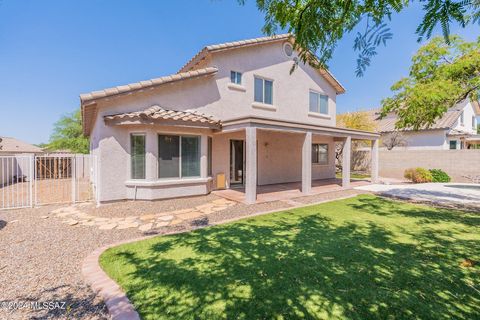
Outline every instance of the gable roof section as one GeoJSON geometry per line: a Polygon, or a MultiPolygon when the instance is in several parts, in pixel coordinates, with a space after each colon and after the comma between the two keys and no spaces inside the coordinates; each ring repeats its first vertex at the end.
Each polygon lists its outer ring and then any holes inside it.
{"type": "Polygon", "coordinates": [[[106,89],[80,95],[81,104],[82,122],[83,134],[87,136],[89,135],[93,127],[97,112],[97,108],[95,102],[96,100],[121,95],[131,94],[131,93],[149,89],[163,85],[169,84],[205,76],[209,76],[215,74],[219,69],[212,67],[207,67],[209,68],[200,69],[182,73],[175,74],[153,79],[116,87],[106,89]]]}
{"type": "MultiPolygon", "coordinates": [[[[464,108],[468,102],[468,100],[466,100],[457,104],[451,108],[439,119],[435,123],[428,127],[424,127],[419,130],[429,130],[448,129],[453,128],[456,122],[460,116],[464,108]]],[[[399,118],[394,114],[390,114],[382,119],[378,119],[379,115],[379,109],[369,110],[372,118],[376,121],[378,126],[377,131],[381,133],[384,133],[396,131],[395,124],[399,118]]],[[[406,128],[399,131],[415,131],[411,128],[406,128]]]]}
{"type": "Polygon", "coordinates": [[[42,153],[43,151],[41,148],[25,142],[11,137],[0,137],[1,141],[0,144],[1,148],[0,149],[0,154],[3,153],[42,153]]]}
{"type": "Polygon", "coordinates": [[[189,71],[152,79],[129,84],[105,89],[103,90],[82,94],[80,96],[81,103],[83,104],[89,101],[108,97],[117,95],[130,93],[132,92],[150,88],[170,83],[178,82],[183,80],[190,79],[202,76],[210,75],[215,73],[219,70],[214,67],[208,67],[206,68],[189,71]]]}
{"type": "Polygon", "coordinates": [[[155,121],[175,123],[176,124],[181,124],[193,126],[198,126],[221,129],[221,122],[210,116],[192,111],[181,111],[165,109],[157,105],[154,105],[142,111],[110,115],[104,116],[105,122],[116,122],[121,125],[123,121],[126,124],[130,124],[133,122],[138,122],[138,123],[155,121]]]}
{"type": "MultiPolygon", "coordinates": [[[[213,53],[221,51],[236,49],[251,46],[258,45],[275,42],[284,41],[290,39],[295,39],[289,34],[279,34],[281,35],[276,35],[251,39],[244,40],[224,43],[220,44],[210,45],[205,47],[200,51],[192,58],[178,71],[179,73],[194,70],[197,65],[206,58],[213,53]]],[[[320,72],[320,73],[327,81],[336,90],[337,94],[345,93],[345,89],[335,77],[326,69],[321,68],[317,70],[320,72]]]]}

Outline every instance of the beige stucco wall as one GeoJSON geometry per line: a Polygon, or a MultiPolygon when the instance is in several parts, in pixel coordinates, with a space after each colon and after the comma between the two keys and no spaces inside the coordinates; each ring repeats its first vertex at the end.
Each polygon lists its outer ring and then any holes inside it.
{"type": "MultiPolygon", "coordinates": [[[[411,168],[422,167],[428,169],[441,169],[451,176],[453,182],[464,182],[469,180],[463,176],[474,175],[480,175],[480,150],[476,149],[468,150],[380,150],[379,155],[379,173],[381,177],[403,179],[404,170],[411,168]]],[[[370,160],[370,152],[366,151],[352,152],[352,163],[368,163],[370,160]]],[[[357,170],[368,169],[367,167],[363,168],[358,167],[357,170]]]]}
{"type": "MultiPolygon", "coordinates": [[[[91,135],[91,153],[97,155],[99,163],[99,201],[107,201],[125,199],[151,199],[202,194],[210,192],[210,183],[196,183],[191,185],[149,186],[132,186],[128,184],[130,169],[130,144],[129,135],[133,132],[144,132],[147,136],[147,157],[146,180],[156,180],[158,151],[156,135],[160,132],[212,135],[210,130],[179,129],[174,127],[152,126],[117,127],[104,125],[103,116],[108,115],[143,110],[153,105],[159,105],[167,109],[180,110],[196,110],[223,120],[247,116],[260,116],[282,120],[303,122],[321,125],[335,125],[336,95],[335,91],[319,73],[311,67],[300,64],[297,70],[291,74],[292,58],[285,55],[282,48],[283,42],[265,45],[246,48],[215,54],[211,60],[205,61],[205,65],[215,66],[220,70],[215,75],[144,90],[133,94],[104,99],[97,102],[97,115],[91,135]],[[273,93],[273,105],[276,110],[268,110],[255,107],[253,103],[254,87],[254,75],[272,79],[274,84],[273,93]],[[320,117],[309,116],[309,89],[329,95],[329,115],[320,117]],[[231,70],[243,72],[242,90],[233,89],[229,86],[231,70]]],[[[264,184],[289,181],[299,181],[301,177],[301,144],[297,137],[284,137],[295,146],[295,152],[287,152],[283,143],[277,137],[260,134],[259,138],[259,183],[264,184]],[[273,165],[269,161],[273,158],[279,158],[273,165]],[[264,147],[267,141],[270,147],[264,147]]],[[[228,139],[236,135],[242,140],[244,133],[214,135],[212,168],[214,178],[216,173],[224,172],[229,179],[229,148],[228,139]]],[[[311,174],[314,179],[334,177],[334,160],[330,166],[314,166],[311,174]]],[[[332,145],[331,153],[334,158],[332,145]]]]}
{"type": "MultiPolygon", "coordinates": [[[[257,185],[266,185],[270,184],[301,181],[302,173],[302,164],[301,153],[304,135],[300,133],[290,133],[262,130],[257,130],[257,185]]],[[[237,132],[214,135],[213,140],[213,158],[212,169],[214,182],[217,174],[222,173],[226,174],[227,184],[227,188],[230,184],[230,140],[245,140],[245,134],[243,130],[237,132]]],[[[325,143],[329,144],[329,161],[328,165],[312,165],[312,179],[323,179],[335,177],[335,158],[333,138],[313,135],[312,143],[325,143]]]]}

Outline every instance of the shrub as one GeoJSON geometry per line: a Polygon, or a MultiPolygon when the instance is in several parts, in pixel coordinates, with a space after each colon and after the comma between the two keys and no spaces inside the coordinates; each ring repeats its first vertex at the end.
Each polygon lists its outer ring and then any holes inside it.
{"type": "Polygon", "coordinates": [[[429,170],[422,168],[412,168],[405,170],[404,175],[405,178],[415,183],[421,183],[432,182],[432,175],[429,170]]]}
{"type": "Polygon", "coordinates": [[[421,168],[416,168],[415,171],[415,173],[413,177],[413,182],[418,183],[423,183],[432,182],[432,174],[427,169],[421,168]]]}
{"type": "Polygon", "coordinates": [[[409,168],[404,171],[404,178],[408,180],[413,181],[414,174],[415,172],[415,168],[409,168]]]}
{"type": "Polygon", "coordinates": [[[432,182],[450,182],[451,180],[451,178],[447,173],[440,169],[431,169],[429,170],[432,176],[432,182]]]}

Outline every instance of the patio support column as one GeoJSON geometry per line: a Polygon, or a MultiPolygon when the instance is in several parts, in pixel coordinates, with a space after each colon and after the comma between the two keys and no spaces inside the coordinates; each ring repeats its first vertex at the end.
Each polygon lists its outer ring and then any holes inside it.
{"type": "Polygon", "coordinates": [[[374,139],[376,140],[372,140],[371,151],[371,182],[374,183],[378,183],[378,178],[379,172],[378,174],[379,168],[379,139],[374,139]]]}
{"type": "Polygon", "coordinates": [[[256,201],[257,174],[257,132],[255,127],[246,127],[245,130],[245,143],[246,161],[245,184],[245,199],[247,204],[254,204],[256,201]]]}
{"type": "Polygon", "coordinates": [[[207,178],[208,174],[208,136],[206,135],[201,135],[200,152],[200,174],[201,178],[207,178]]]}
{"type": "Polygon", "coordinates": [[[342,157],[342,187],[347,188],[351,187],[350,186],[350,178],[351,156],[351,136],[347,136],[345,139],[343,146],[342,157]]]}
{"type": "Polygon", "coordinates": [[[307,194],[311,194],[312,176],[312,132],[306,132],[305,135],[303,144],[302,149],[302,193],[307,194]]]}

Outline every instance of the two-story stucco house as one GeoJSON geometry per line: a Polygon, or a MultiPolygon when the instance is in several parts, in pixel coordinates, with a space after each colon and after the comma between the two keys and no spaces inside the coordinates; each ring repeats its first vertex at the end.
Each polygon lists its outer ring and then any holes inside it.
{"type": "MultiPolygon", "coordinates": [[[[372,140],[372,151],[377,155],[379,134],[336,127],[336,96],[345,91],[341,84],[326,70],[299,63],[295,72],[289,73],[293,64],[298,59],[287,34],[208,46],[196,54],[177,74],[80,95],[84,133],[91,138],[91,153],[97,156],[99,161],[98,188],[99,201],[127,199],[157,199],[206,194],[215,189],[242,187],[246,203],[256,202],[257,186],[291,182],[301,182],[301,191],[306,194],[312,191],[312,180],[335,178],[334,144],[338,142],[344,145],[344,163],[350,163],[350,147],[352,138],[372,140]]],[[[344,164],[343,187],[349,187],[350,166],[344,164]]],[[[377,156],[372,159],[372,179],[376,180],[378,171],[377,156]]]]}
{"type": "MultiPolygon", "coordinates": [[[[466,100],[452,107],[439,119],[434,124],[429,127],[418,130],[406,129],[401,130],[403,137],[403,145],[395,147],[401,149],[426,150],[468,149],[473,145],[480,144],[480,135],[477,134],[477,119],[480,115],[480,106],[478,101],[472,101],[466,100]]],[[[384,137],[396,130],[395,125],[397,118],[395,114],[390,114],[382,119],[378,119],[378,110],[371,110],[372,118],[376,119],[377,125],[377,131],[384,137]]]]}

